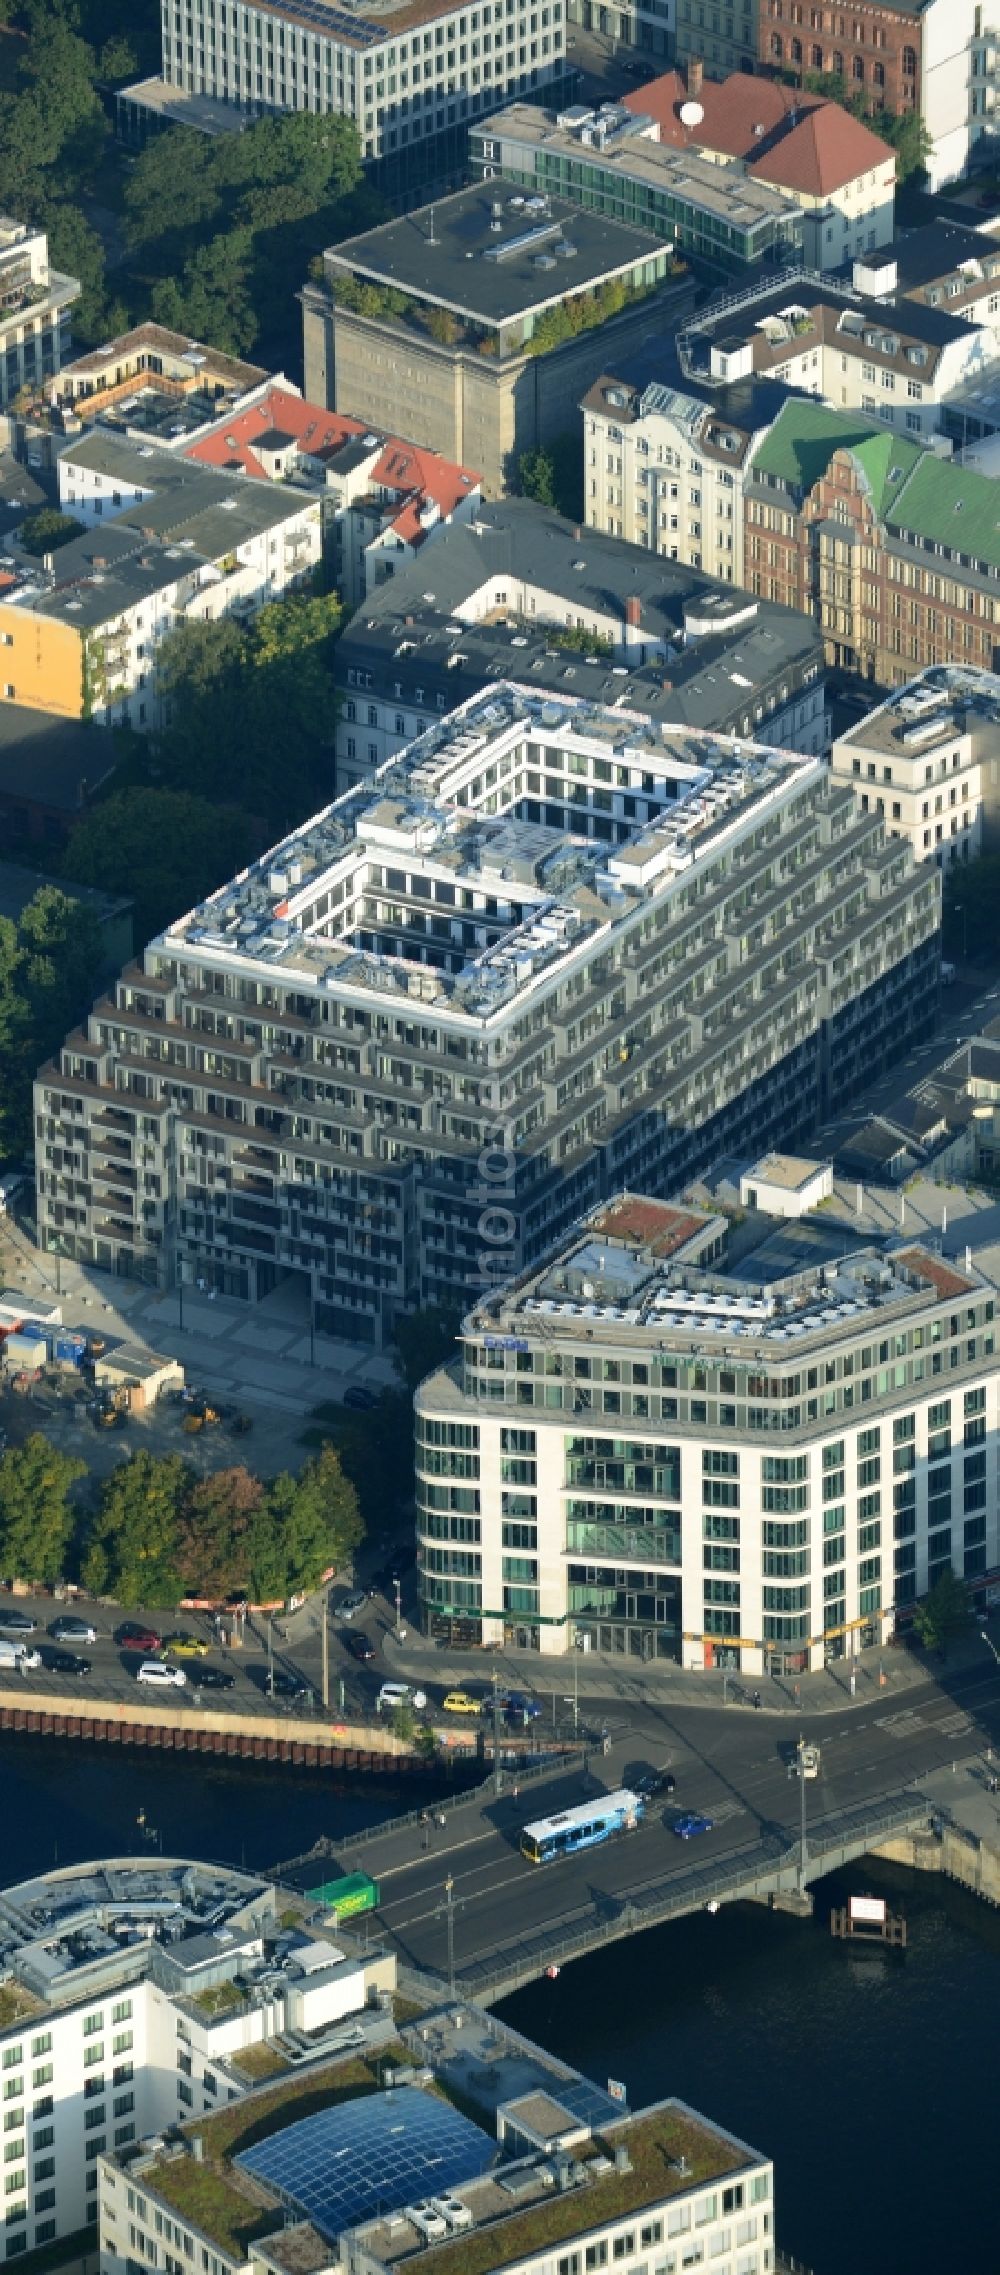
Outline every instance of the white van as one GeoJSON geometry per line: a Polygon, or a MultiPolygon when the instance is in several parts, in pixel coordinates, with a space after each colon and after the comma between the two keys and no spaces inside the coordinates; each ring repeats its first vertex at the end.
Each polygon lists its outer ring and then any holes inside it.
{"type": "Polygon", "coordinates": [[[136,1673],[136,1682],[173,1687],[184,1687],[188,1679],[185,1672],[181,1667],[156,1660],[143,1660],[136,1673]]]}
{"type": "Polygon", "coordinates": [[[423,1711],[428,1704],[426,1695],[421,1689],[412,1689],[409,1684],[402,1682],[384,1682],[380,1690],[377,1701],[377,1709],[378,1713],[394,1711],[398,1707],[408,1703],[417,1712],[423,1711]]]}
{"type": "Polygon", "coordinates": [[[14,1669],[21,1671],[38,1668],[41,1663],[39,1650],[31,1645],[0,1639],[0,1670],[14,1669]]]}

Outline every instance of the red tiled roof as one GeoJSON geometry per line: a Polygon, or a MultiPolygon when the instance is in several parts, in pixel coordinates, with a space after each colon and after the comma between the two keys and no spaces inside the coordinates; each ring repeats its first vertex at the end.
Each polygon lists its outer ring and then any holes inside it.
{"type": "Polygon", "coordinates": [[[745,73],[734,73],[721,82],[704,80],[697,95],[704,114],[698,125],[685,128],[679,117],[681,105],[690,100],[685,74],[674,70],[625,96],[625,105],[636,114],[648,114],[658,123],[662,144],[695,152],[700,148],[747,161],[749,173],[801,194],[825,196],[892,157],[892,151],[861,121],[828,99],[745,73]]]}
{"type": "Polygon", "coordinates": [[[657,1254],[670,1255],[704,1227],[705,1218],[655,1200],[626,1195],[618,1201],[609,1205],[594,1222],[593,1229],[598,1234],[641,1241],[657,1254]]]}
{"type": "Polygon", "coordinates": [[[946,1300],[973,1293],[976,1287],[974,1283],[918,1247],[913,1247],[897,1253],[895,1260],[926,1281],[940,1298],[946,1300]]]}
{"type": "MultiPolygon", "coordinates": [[[[374,431],[363,422],[329,411],[275,386],[244,410],[234,413],[189,449],[187,456],[232,472],[239,466],[252,478],[266,478],[266,470],[255,450],[276,433],[295,442],[305,455],[329,457],[345,445],[374,431]]],[[[419,515],[428,504],[438,505],[442,519],[451,513],[479,486],[480,475],[398,438],[389,437],[368,471],[372,485],[399,495],[398,510],[393,514],[391,498],[386,501],[387,519],[404,542],[418,544],[423,533],[419,515]]]]}

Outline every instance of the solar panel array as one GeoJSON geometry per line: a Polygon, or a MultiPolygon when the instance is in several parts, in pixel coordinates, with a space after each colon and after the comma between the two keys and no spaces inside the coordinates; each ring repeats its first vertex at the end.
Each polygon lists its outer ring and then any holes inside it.
{"type": "Polygon", "coordinates": [[[497,2143],[441,2099],[418,2088],[406,2087],[332,2107],[296,2123],[238,2156],[236,2162],[271,2187],[331,2240],[359,2222],[443,2193],[487,2171],[497,2158],[497,2143]]]}
{"type": "Polygon", "coordinates": [[[586,2078],[553,2087],[553,2098],[581,2121],[596,2131],[611,2123],[620,2124],[626,2110],[622,2103],[615,2101],[601,2088],[586,2078]]]}

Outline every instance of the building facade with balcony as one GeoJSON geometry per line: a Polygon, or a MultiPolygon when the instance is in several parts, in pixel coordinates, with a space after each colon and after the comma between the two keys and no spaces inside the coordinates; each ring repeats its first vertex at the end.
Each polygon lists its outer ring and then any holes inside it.
{"type": "Polygon", "coordinates": [[[388,1341],[397,1311],[459,1301],[536,1257],[592,1203],[628,1182],[670,1190],[722,1149],[780,1141],[808,1127],[926,1029],[937,997],[940,881],[832,782],[821,759],[653,722],[639,710],[497,681],[155,940],[39,1076],[35,1100],[38,1222],[43,1245],[57,1238],[76,1260],[167,1285],[197,1278],[251,1301],[296,1276],[318,1326],[358,1341],[388,1341]]]}
{"type": "Polygon", "coordinates": [[[24,390],[39,387],[59,370],[68,357],[71,341],[71,310],[81,291],[79,280],[51,268],[46,233],[5,215],[0,215],[0,407],[7,410],[24,390]]]}
{"type": "Polygon", "coordinates": [[[595,1212],[542,1268],[474,1304],[463,1324],[456,1363],[426,1379],[416,1396],[419,1589],[428,1632],[556,1654],[591,1648],[637,1661],[671,1657],[690,1669],[721,1665],[751,1675],[800,1673],[890,1638],[897,1619],[949,1569],[976,1587],[998,1566],[996,1284],[971,1261],[960,1268],[918,1242],[867,1244],[825,1218],[741,1223],[737,1240],[725,1216],[627,1196],[595,1212]]]}

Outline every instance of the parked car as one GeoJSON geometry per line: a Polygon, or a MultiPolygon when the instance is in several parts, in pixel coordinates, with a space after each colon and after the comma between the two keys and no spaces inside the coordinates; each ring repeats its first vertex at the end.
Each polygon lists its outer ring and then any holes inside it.
{"type": "Polygon", "coordinates": [[[47,1657],[45,1663],[49,1671],[69,1676],[82,1678],[90,1674],[92,1670],[91,1660],[68,1651],[60,1650],[50,1653],[47,1657]]]}
{"type": "Polygon", "coordinates": [[[229,1691],[235,1687],[235,1677],[227,1671],[210,1665],[202,1665],[192,1679],[198,1687],[229,1691]]]}
{"type": "Polygon", "coordinates": [[[0,1632],[9,1632],[21,1635],[34,1633],[38,1624],[33,1616],[12,1608],[0,1607],[0,1632]]]}
{"type": "Polygon", "coordinates": [[[94,1643],[97,1639],[97,1631],[85,1618],[75,1615],[61,1615],[51,1625],[49,1631],[55,1641],[75,1641],[94,1643]]]}
{"type": "Polygon", "coordinates": [[[442,1702],[444,1711],[465,1716],[478,1716],[481,1711],[481,1702],[462,1688],[448,1691],[442,1702]]]}
{"type": "Polygon", "coordinates": [[[135,1680],[139,1683],[172,1687],[184,1687],[187,1682],[187,1676],[183,1668],[158,1660],[150,1660],[144,1659],[137,1668],[135,1680]]]}
{"type": "Polygon", "coordinates": [[[686,1840],[710,1832],[713,1828],[713,1820],[699,1813],[693,1812],[680,1817],[675,1821],[672,1829],[678,1837],[686,1840]]]}
{"type": "Polygon", "coordinates": [[[364,1590],[356,1589],[347,1594],[336,1608],[338,1616],[350,1620],[363,1608],[367,1600],[367,1595],[364,1590]]]}
{"type": "Polygon", "coordinates": [[[156,1652],[162,1649],[162,1639],[156,1631],[133,1622],[125,1622],[117,1629],[115,1640],[125,1650],[146,1653],[156,1652]]]}
{"type": "Polygon", "coordinates": [[[359,1411],[371,1411],[378,1405],[378,1395],[365,1385],[359,1384],[350,1384],[343,1394],[343,1403],[346,1407],[359,1411]]]}
{"type": "Polygon", "coordinates": [[[376,1656],[375,1646],[368,1635],[362,1629],[349,1629],[341,1635],[340,1640],[346,1651],[358,1662],[365,1663],[372,1661],[376,1656]]]}
{"type": "Polygon", "coordinates": [[[162,1649],[176,1657],[205,1657],[210,1649],[208,1642],[187,1631],[175,1631],[164,1638],[162,1649]]]}

